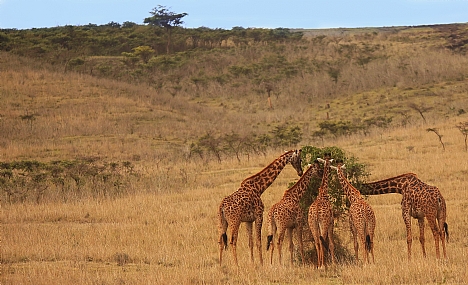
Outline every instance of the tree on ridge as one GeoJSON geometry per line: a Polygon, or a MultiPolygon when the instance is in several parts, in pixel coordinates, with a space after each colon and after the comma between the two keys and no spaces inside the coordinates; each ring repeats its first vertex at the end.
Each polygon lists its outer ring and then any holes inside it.
{"type": "Polygon", "coordinates": [[[183,23],[182,18],[188,15],[187,13],[176,13],[169,10],[164,6],[160,5],[154,8],[150,13],[152,16],[144,19],[144,23],[146,23],[150,25],[155,26],[161,27],[165,29],[167,34],[167,42],[166,51],[168,55],[170,52],[170,48],[172,36],[172,29],[179,26],[183,23]]]}

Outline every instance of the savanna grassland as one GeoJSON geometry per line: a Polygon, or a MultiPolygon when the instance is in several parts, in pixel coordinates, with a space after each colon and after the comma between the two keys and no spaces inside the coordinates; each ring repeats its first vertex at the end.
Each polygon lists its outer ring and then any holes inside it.
{"type": "MultiPolygon", "coordinates": [[[[195,45],[193,35],[184,39],[184,32],[179,31],[171,54],[164,54],[164,42],[147,27],[136,26],[124,31],[135,43],[130,44],[112,27],[72,27],[26,31],[0,31],[0,58],[1,284],[467,284],[468,238],[468,152],[465,145],[468,128],[468,59],[466,52],[468,24],[435,26],[326,30],[304,30],[301,37],[256,40],[246,28],[245,34],[223,38],[218,42],[195,45]],[[407,260],[406,232],[401,215],[400,196],[395,194],[367,197],[376,214],[375,264],[364,265],[351,259],[320,271],[311,263],[279,266],[276,255],[272,266],[266,251],[266,224],[262,233],[264,266],[250,262],[246,230],[242,225],[238,242],[239,269],[235,267],[230,251],[225,252],[222,267],[218,263],[217,208],[223,197],[234,192],[244,178],[256,173],[288,149],[300,148],[307,145],[319,147],[336,146],[366,165],[370,174],[365,180],[372,181],[414,171],[425,182],[439,188],[447,203],[447,221],[450,233],[446,260],[436,260],[433,237],[427,223],[425,234],[427,257],[422,258],[417,223],[413,219],[413,259],[407,260]],[[120,43],[122,49],[107,53],[90,45],[74,49],[88,37],[97,37],[98,31],[109,33],[97,43],[120,43]],[[142,57],[133,48],[146,45],[153,48],[152,57],[142,57]],[[145,33],[157,36],[151,43],[136,35],[145,33]],[[51,41],[48,33],[57,33],[51,41]]],[[[262,197],[266,211],[279,200],[290,184],[299,178],[289,164],[262,197]]],[[[335,233],[344,248],[352,252],[352,239],[345,214],[336,222],[335,233]]],[[[312,241],[304,240],[309,256],[313,247],[312,241]]]]}

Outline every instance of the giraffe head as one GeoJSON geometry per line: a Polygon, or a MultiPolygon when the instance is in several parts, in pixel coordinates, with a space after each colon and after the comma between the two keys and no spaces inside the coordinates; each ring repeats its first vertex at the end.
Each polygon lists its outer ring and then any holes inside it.
{"type": "Polygon", "coordinates": [[[328,173],[328,168],[333,161],[333,159],[331,157],[331,153],[324,153],[324,159],[320,158],[318,158],[316,159],[317,163],[319,162],[324,164],[324,168],[323,171],[327,173],[328,173]]]}
{"type": "Polygon", "coordinates": [[[289,161],[293,167],[297,172],[298,176],[302,176],[303,174],[302,165],[302,161],[301,154],[302,150],[300,148],[299,150],[295,150],[290,157],[289,161]]]}
{"type": "Polygon", "coordinates": [[[336,164],[337,162],[336,166],[329,165],[331,166],[329,167],[337,171],[340,169],[342,170],[346,170],[345,164],[342,163],[344,162],[340,159],[338,159],[337,161],[336,159],[336,164]]]}
{"type": "Polygon", "coordinates": [[[328,160],[328,164],[329,163],[333,162],[333,159],[330,158],[325,156],[325,159],[319,158],[317,158],[317,162],[318,161],[325,164],[328,160]]]}

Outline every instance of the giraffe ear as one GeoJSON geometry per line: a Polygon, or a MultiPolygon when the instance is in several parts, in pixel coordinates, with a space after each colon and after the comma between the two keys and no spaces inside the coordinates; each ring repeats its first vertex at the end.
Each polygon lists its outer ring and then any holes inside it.
{"type": "Polygon", "coordinates": [[[330,159],[329,161],[330,163],[333,162],[334,159],[330,159]]]}
{"type": "Polygon", "coordinates": [[[325,160],[321,158],[317,158],[318,161],[322,163],[325,163],[325,160]]]}
{"type": "Polygon", "coordinates": [[[330,168],[336,170],[338,169],[336,166],[330,165],[330,168]]]}
{"type": "Polygon", "coordinates": [[[346,169],[346,167],[344,163],[341,167],[341,169],[346,169]]]}

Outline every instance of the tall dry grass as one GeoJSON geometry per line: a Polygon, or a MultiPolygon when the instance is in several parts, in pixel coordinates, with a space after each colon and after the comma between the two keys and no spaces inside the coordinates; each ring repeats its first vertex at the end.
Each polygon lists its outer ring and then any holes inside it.
{"type": "MultiPolygon", "coordinates": [[[[317,271],[312,265],[279,266],[275,257],[274,265],[254,266],[250,263],[245,228],[241,227],[238,249],[240,268],[235,269],[230,252],[226,253],[225,264],[220,267],[217,260],[218,256],[216,218],[216,208],[223,197],[233,192],[243,178],[259,170],[277,156],[276,152],[239,164],[233,161],[205,166],[205,170],[195,171],[196,180],[183,189],[169,193],[149,193],[111,200],[86,200],[73,203],[17,204],[2,207],[2,278],[4,284],[251,284],[327,284],[464,284],[468,282],[466,269],[468,225],[465,214],[468,204],[467,186],[468,156],[460,143],[461,135],[452,126],[453,120],[436,125],[444,135],[447,151],[443,151],[436,138],[420,127],[392,130],[381,136],[362,137],[358,136],[326,142],[340,147],[359,157],[360,161],[371,165],[371,180],[388,177],[406,172],[416,172],[422,180],[439,187],[447,202],[450,241],[447,245],[448,260],[436,261],[433,238],[428,228],[425,235],[428,257],[423,259],[419,245],[417,225],[413,222],[413,260],[407,261],[405,228],[401,216],[400,197],[394,194],[370,197],[369,202],[376,212],[375,265],[341,264],[317,271]]],[[[293,170],[288,166],[262,197],[267,209],[280,199],[289,182],[296,178],[293,170]]],[[[336,232],[348,249],[352,249],[351,236],[345,220],[339,222],[336,232]]],[[[266,242],[266,231],[262,238],[266,242]]]]}

